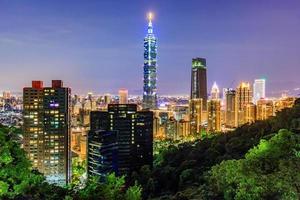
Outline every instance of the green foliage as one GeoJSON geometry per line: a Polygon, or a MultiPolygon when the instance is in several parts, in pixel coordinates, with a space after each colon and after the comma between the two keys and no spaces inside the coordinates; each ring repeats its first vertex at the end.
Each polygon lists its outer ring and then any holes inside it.
{"type": "MultiPolygon", "coordinates": [[[[113,174],[108,175],[105,183],[99,183],[99,181],[95,179],[90,180],[83,189],[78,190],[74,190],[74,187],[60,187],[56,185],[52,185],[45,182],[45,178],[41,174],[34,170],[31,170],[31,163],[26,159],[25,152],[20,147],[16,139],[20,133],[20,129],[11,128],[0,126],[0,199],[41,200],[39,199],[48,200],[82,200],[80,199],[92,200],[96,199],[103,200],[122,200],[127,199],[140,200],[142,188],[136,184],[131,187],[125,188],[125,177],[117,177],[113,174]]],[[[80,162],[79,160],[74,160],[74,171],[75,176],[73,180],[78,183],[81,175],[85,172],[84,162],[80,162]]]]}
{"type": "MultiPolygon", "coordinates": [[[[137,172],[132,173],[130,178],[117,177],[113,174],[109,175],[105,183],[100,183],[95,179],[90,179],[82,189],[64,188],[46,183],[44,177],[36,171],[32,171],[30,163],[26,158],[24,151],[19,147],[20,129],[4,127],[0,125],[0,199],[42,200],[58,200],[62,199],[69,200],[90,200],[97,199],[101,200],[146,199],[158,197],[162,199],[182,200],[193,199],[299,199],[300,177],[299,159],[300,145],[299,137],[300,127],[300,100],[298,100],[293,108],[285,109],[275,117],[264,121],[259,121],[251,125],[247,124],[229,133],[202,135],[201,139],[183,143],[179,142],[158,144],[153,169],[148,166],[144,166],[137,172]]],[[[75,163],[73,183],[78,183],[83,171],[83,163],[75,163]]]]}
{"type": "Polygon", "coordinates": [[[129,187],[126,191],[125,186],[125,178],[124,176],[120,177],[116,177],[114,173],[110,174],[106,177],[106,181],[105,183],[101,183],[96,179],[98,178],[93,178],[89,180],[86,187],[79,191],[77,196],[76,199],[84,199],[113,200],[122,200],[132,198],[130,199],[136,200],[140,200],[141,198],[141,193],[142,189],[141,188],[137,183],[133,186],[129,187]]]}
{"type": "Polygon", "coordinates": [[[247,152],[244,159],[223,161],[221,164],[212,167],[210,180],[215,189],[222,194],[223,194],[225,199],[298,199],[300,195],[299,189],[300,185],[300,159],[294,154],[293,149],[297,149],[300,142],[300,135],[298,135],[286,130],[281,130],[269,140],[261,140],[259,144],[247,152]]]}
{"type": "Polygon", "coordinates": [[[0,186],[1,184],[0,191],[0,198],[13,198],[20,194],[25,192],[29,185],[33,185],[41,183],[44,180],[42,176],[38,174],[32,173],[30,169],[30,162],[26,158],[24,151],[20,149],[19,145],[16,141],[16,135],[13,131],[20,132],[13,128],[3,127],[3,125],[0,129],[0,186]]]}
{"type": "Polygon", "coordinates": [[[81,180],[83,175],[84,175],[85,172],[86,174],[86,160],[81,160],[77,157],[78,158],[73,158],[72,161],[72,185],[76,186],[77,185],[81,184],[81,180]]]}
{"type": "Polygon", "coordinates": [[[126,200],[140,200],[142,199],[141,194],[142,194],[142,190],[141,185],[140,187],[137,183],[137,181],[134,186],[130,187],[126,192],[125,197],[126,200]]]}
{"type": "MultiPolygon", "coordinates": [[[[240,127],[233,131],[227,133],[209,134],[200,133],[201,139],[184,143],[165,143],[157,145],[159,154],[155,156],[154,167],[147,176],[149,182],[144,180],[142,171],[136,173],[133,178],[142,185],[144,198],[167,197],[174,199],[186,198],[191,199],[224,199],[223,193],[216,193],[208,180],[209,175],[208,173],[212,167],[219,164],[223,161],[230,160],[235,160],[231,173],[235,176],[236,170],[236,166],[249,150],[256,146],[261,142],[260,152],[251,153],[263,155],[263,153],[268,147],[264,142],[271,138],[281,129],[293,130],[296,134],[300,132],[300,100],[297,100],[294,107],[282,110],[277,116],[263,121],[258,121],[252,124],[247,124],[240,127]]],[[[262,164],[254,160],[252,164],[258,166],[263,165],[267,170],[271,171],[276,165],[266,162],[262,164]]],[[[300,152],[295,145],[289,156],[299,157],[300,152]]],[[[260,191],[260,186],[252,190],[260,191]]],[[[228,198],[233,194],[228,190],[228,198]]],[[[278,150],[272,149],[275,153],[279,154],[278,150]]],[[[222,178],[230,179],[230,177],[224,177],[222,178]]],[[[233,185],[228,188],[235,188],[233,185]]],[[[247,156],[251,157],[250,152],[247,156]]],[[[249,179],[244,181],[253,181],[249,179]]]]}

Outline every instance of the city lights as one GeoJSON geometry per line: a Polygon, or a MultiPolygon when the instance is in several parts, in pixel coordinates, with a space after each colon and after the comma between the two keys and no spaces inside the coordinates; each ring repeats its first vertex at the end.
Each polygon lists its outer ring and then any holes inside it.
{"type": "MultiPolygon", "coordinates": [[[[0,199],[63,199],[105,199],[109,200],[178,199],[295,199],[299,196],[299,175],[300,107],[300,81],[292,79],[291,68],[276,70],[282,65],[293,65],[297,59],[285,48],[292,47],[294,54],[299,46],[290,29],[285,33],[280,30],[290,26],[298,30],[296,15],[300,11],[292,7],[288,10],[288,3],[272,3],[278,6],[273,10],[264,3],[259,4],[228,2],[221,7],[207,3],[167,1],[163,3],[138,3],[132,7],[119,2],[100,2],[77,6],[69,3],[56,10],[39,5],[15,6],[5,9],[5,2],[0,27],[5,28],[5,33],[0,34],[0,49],[4,54],[0,62],[6,69],[1,69],[0,77],[11,84],[17,79],[18,91],[1,81],[0,110],[0,199]],[[275,66],[275,61],[267,61],[286,55],[285,61],[275,66]],[[155,8],[155,12],[141,13],[145,9],[155,8]],[[14,74],[10,71],[16,64],[20,67],[14,74]],[[29,67],[37,63],[39,67],[28,72],[29,67]],[[54,77],[49,86],[41,80],[47,80],[54,77]],[[18,12],[7,15],[16,6],[18,12]],[[293,44],[289,43],[288,37],[294,38],[293,44]],[[259,69],[258,64],[269,67],[259,69]],[[261,78],[264,73],[269,79],[261,78]],[[56,80],[60,75],[64,80],[56,80]],[[218,14],[217,19],[211,13],[218,14]]],[[[298,67],[293,73],[300,74],[298,67]]]]}

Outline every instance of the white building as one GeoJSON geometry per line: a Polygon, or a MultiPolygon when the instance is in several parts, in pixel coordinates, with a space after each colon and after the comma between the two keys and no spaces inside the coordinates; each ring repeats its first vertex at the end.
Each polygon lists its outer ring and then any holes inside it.
{"type": "Polygon", "coordinates": [[[265,86],[266,80],[264,79],[255,79],[253,86],[253,100],[254,102],[252,103],[256,104],[259,99],[264,98],[265,98],[265,86]]]}

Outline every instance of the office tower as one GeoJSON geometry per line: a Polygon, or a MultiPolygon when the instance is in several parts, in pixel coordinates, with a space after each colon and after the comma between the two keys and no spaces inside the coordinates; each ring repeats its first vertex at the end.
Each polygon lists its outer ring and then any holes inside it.
{"type": "Polygon", "coordinates": [[[170,117],[167,122],[166,125],[166,129],[165,134],[166,132],[166,138],[169,139],[176,140],[177,138],[177,122],[175,118],[174,117],[170,117]]]}
{"type": "Polygon", "coordinates": [[[206,70],[207,72],[206,65],[206,59],[202,58],[196,58],[192,59],[192,64],[191,83],[191,99],[199,99],[201,98],[203,102],[203,104],[202,106],[205,111],[207,110],[207,79],[206,70]]]}
{"type": "Polygon", "coordinates": [[[189,135],[190,131],[190,123],[187,121],[183,119],[179,120],[177,128],[178,129],[177,132],[179,137],[187,137],[189,135]]]}
{"type": "Polygon", "coordinates": [[[225,108],[226,104],[226,95],[229,90],[232,90],[232,88],[223,88],[222,91],[222,107],[225,108]]]}
{"type": "Polygon", "coordinates": [[[10,91],[4,91],[3,94],[3,99],[5,99],[6,100],[11,98],[11,94],[10,91]]]}
{"type": "Polygon", "coordinates": [[[109,94],[105,94],[104,97],[104,103],[106,104],[110,104],[111,102],[111,95],[109,94]]]}
{"type": "Polygon", "coordinates": [[[218,99],[212,99],[208,101],[208,131],[211,132],[217,132],[221,131],[221,101],[218,99]]]}
{"type": "Polygon", "coordinates": [[[266,80],[264,79],[255,79],[253,86],[253,98],[255,105],[259,99],[264,98],[265,98],[265,86],[266,80]]]}
{"type": "Polygon", "coordinates": [[[138,170],[144,165],[149,165],[152,169],[153,163],[153,121],[154,115],[153,117],[153,112],[147,111],[138,111],[136,117],[136,124],[133,145],[134,153],[133,151],[133,156],[135,159],[135,163],[133,166],[133,170],[138,170]]]}
{"type": "Polygon", "coordinates": [[[32,161],[33,167],[37,169],[46,176],[47,181],[61,185],[65,184],[70,182],[71,173],[70,162],[70,108],[71,99],[70,96],[71,92],[70,88],[63,87],[62,81],[58,80],[54,80],[52,83],[52,87],[43,87],[43,81],[32,81],[32,87],[25,87],[23,90],[24,111],[23,115],[24,121],[24,148],[27,153],[29,159],[32,161]]]}
{"type": "Polygon", "coordinates": [[[218,87],[215,81],[214,83],[211,90],[211,99],[219,99],[220,97],[220,92],[218,87]]]}
{"type": "Polygon", "coordinates": [[[91,130],[88,135],[88,160],[87,169],[89,177],[96,176],[100,177],[100,181],[104,181],[107,174],[113,172],[118,174],[118,152],[117,137],[118,131],[96,130],[91,130]]]}
{"type": "Polygon", "coordinates": [[[253,103],[252,102],[252,90],[250,84],[251,83],[246,82],[241,82],[237,88],[236,93],[238,112],[238,125],[243,125],[241,124],[247,123],[246,117],[244,112],[247,104],[253,103]]]}
{"type": "Polygon", "coordinates": [[[150,111],[137,111],[137,105],[133,104],[108,104],[108,112],[98,111],[91,112],[91,125],[88,140],[88,175],[91,176],[96,174],[103,175],[110,171],[114,171],[119,175],[128,174],[144,165],[148,165],[152,166],[153,158],[153,113],[150,111]],[[98,158],[93,158],[93,152],[100,152],[99,154],[104,158],[113,154],[115,154],[117,158],[117,162],[113,159],[108,162],[103,166],[102,160],[98,158]],[[94,143],[93,139],[96,134],[98,138],[102,138],[100,142],[105,143],[105,148],[101,145],[95,146],[91,151],[90,144],[94,143]],[[89,167],[95,165],[99,166],[95,171],[95,167],[89,167]],[[111,131],[115,131],[115,133],[107,133],[111,131]],[[117,149],[117,153],[112,153],[117,149]],[[113,165],[112,163],[117,163],[113,165]]]}
{"type": "Polygon", "coordinates": [[[252,102],[252,92],[251,88],[250,83],[246,82],[242,82],[237,88],[236,93],[237,96],[238,110],[243,110],[245,105],[252,102]]]}
{"type": "Polygon", "coordinates": [[[269,118],[270,117],[274,116],[275,112],[274,114],[274,104],[272,100],[262,99],[261,99],[257,101],[257,110],[256,117],[257,115],[257,120],[264,120],[269,118]]]}
{"type": "Polygon", "coordinates": [[[255,122],[256,118],[256,105],[251,102],[247,104],[244,107],[244,117],[243,121],[244,119],[243,123],[251,123],[255,122]]]}
{"type": "Polygon", "coordinates": [[[225,95],[226,95],[226,112],[225,116],[226,122],[225,120],[226,127],[231,128],[236,128],[238,125],[238,115],[236,95],[236,91],[232,89],[228,89],[225,95]]]}
{"type": "Polygon", "coordinates": [[[156,115],[153,120],[153,136],[154,138],[158,138],[159,136],[159,132],[160,124],[159,119],[156,115]]]}
{"type": "Polygon", "coordinates": [[[219,98],[219,89],[215,81],[214,83],[211,90],[211,100],[208,101],[208,107],[207,111],[208,117],[208,131],[211,132],[216,132],[221,131],[221,102],[219,98]]]}
{"type": "Polygon", "coordinates": [[[202,113],[203,107],[203,101],[200,97],[200,99],[191,99],[190,102],[190,133],[192,134],[201,133],[202,127],[202,121],[203,115],[202,117],[203,111],[202,113]]]}
{"type": "Polygon", "coordinates": [[[157,107],[157,53],[157,40],[153,33],[152,19],[152,15],[150,12],[148,18],[149,20],[147,34],[145,38],[144,39],[144,77],[143,82],[144,80],[143,93],[143,108],[146,109],[156,109],[157,107]]]}
{"type": "Polygon", "coordinates": [[[119,104],[127,104],[128,102],[128,90],[123,88],[119,90],[119,104]]]}

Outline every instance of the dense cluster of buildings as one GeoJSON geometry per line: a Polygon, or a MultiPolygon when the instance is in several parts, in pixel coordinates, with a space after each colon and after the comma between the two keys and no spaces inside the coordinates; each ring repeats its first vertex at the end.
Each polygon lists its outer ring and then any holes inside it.
{"type": "Polygon", "coordinates": [[[102,179],[109,173],[114,172],[118,175],[127,175],[145,165],[153,166],[153,139],[159,140],[163,139],[178,140],[194,135],[213,132],[223,132],[257,120],[263,120],[275,115],[281,109],[292,106],[295,99],[290,97],[285,97],[278,99],[267,99],[265,93],[265,79],[256,79],[253,85],[247,82],[240,83],[235,89],[229,88],[223,89],[222,93],[215,82],[209,94],[207,90],[207,64],[205,58],[192,58],[191,73],[191,89],[189,97],[157,97],[157,39],[154,34],[152,22],[152,17],[150,13],[147,33],[144,42],[144,74],[142,99],[138,97],[133,98],[128,96],[128,89],[121,88],[116,96],[108,94],[97,96],[90,93],[86,96],[71,95],[71,89],[64,86],[62,81],[53,79],[51,87],[44,87],[43,81],[32,81],[32,86],[23,88],[23,122],[24,138],[23,145],[28,157],[32,162],[34,167],[44,174],[49,182],[60,184],[70,183],[71,179],[71,158],[75,156],[87,161],[87,177],[96,176],[102,179]]]}
{"type": "Polygon", "coordinates": [[[10,91],[4,91],[0,97],[0,124],[6,125],[9,126],[15,126],[20,127],[22,124],[22,99],[21,97],[16,95],[12,95],[10,91]]]}

